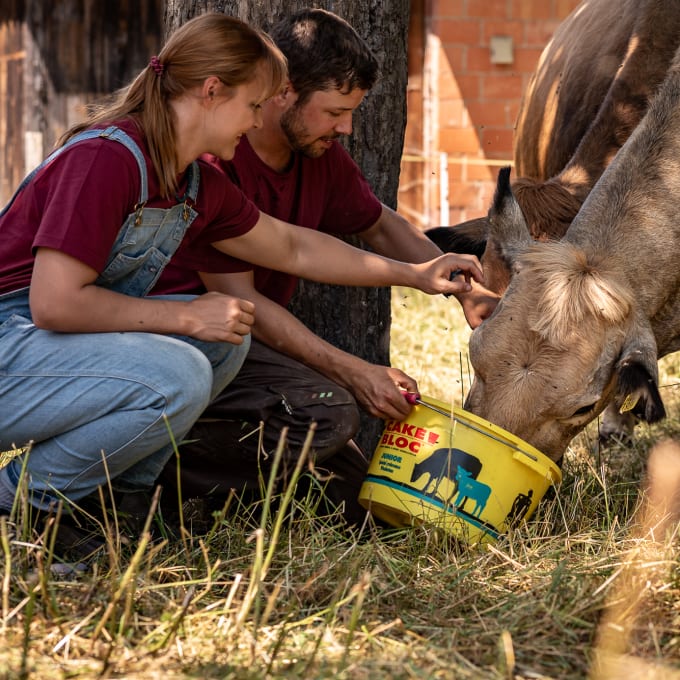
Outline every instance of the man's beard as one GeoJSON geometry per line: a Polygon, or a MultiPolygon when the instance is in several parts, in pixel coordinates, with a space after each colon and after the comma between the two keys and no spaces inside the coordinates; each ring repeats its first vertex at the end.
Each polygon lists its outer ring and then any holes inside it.
{"type": "Polygon", "coordinates": [[[326,148],[318,146],[318,142],[336,139],[340,135],[334,135],[315,139],[310,142],[303,141],[310,136],[302,120],[302,116],[297,106],[296,104],[282,114],[280,120],[281,127],[293,151],[311,158],[317,158],[325,154],[326,148]]]}

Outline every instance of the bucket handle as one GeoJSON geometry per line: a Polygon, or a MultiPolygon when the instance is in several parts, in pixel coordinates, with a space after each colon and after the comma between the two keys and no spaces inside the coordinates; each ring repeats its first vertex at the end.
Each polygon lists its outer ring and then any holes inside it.
{"type": "Polygon", "coordinates": [[[513,459],[524,464],[540,475],[550,480],[550,482],[554,484],[560,480],[561,476],[556,478],[555,474],[551,468],[547,468],[539,464],[535,457],[518,449],[513,451],[513,459]]]}

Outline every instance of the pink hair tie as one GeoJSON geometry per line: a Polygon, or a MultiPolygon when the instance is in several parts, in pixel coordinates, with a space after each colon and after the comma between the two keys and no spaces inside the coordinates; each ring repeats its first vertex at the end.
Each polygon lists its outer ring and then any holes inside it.
{"type": "Polygon", "coordinates": [[[157,56],[151,56],[150,64],[157,76],[161,77],[163,75],[165,68],[157,56]]]}

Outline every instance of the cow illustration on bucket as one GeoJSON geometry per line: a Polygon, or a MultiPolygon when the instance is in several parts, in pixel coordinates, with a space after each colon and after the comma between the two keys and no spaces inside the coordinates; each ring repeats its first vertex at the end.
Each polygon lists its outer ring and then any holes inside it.
{"type": "Polygon", "coordinates": [[[411,476],[411,481],[414,487],[422,490],[423,494],[440,499],[454,506],[461,511],[467,499],[475,500],[475,506],[471,516],[479,517],[485,506],[492,489],[487,485],[477,481],[477,477],[482,468],[482,464],[479,459],[459,449],[440,448],[434,451],[431,455],[415,464],[411,476]],[[421,484],[424,477],[426,484],[421,484]]]}
{"type": "Polygon", "coordinates": [[[469,472],[463,468],[459,467],[456,473],[455,478],[458,483],[458,494],[454,504],[458,510],[461,510],[468,497],[476,502],[472,512],[472,517],[479,517],[484,509],[491,492],[491,487],[484,484],[471,477],[469,472]]]}
{"type": "Polygon", "coordinates": [[[529,518],[548,488],[562,480],[559,468],[539,451],[505,431],[462,409],[452,408],[434,400],[422,398],[417,401],[407,421],[386,423],[382,438],[376,449],[358,500],[377,517],[395,526],[409,526],[420,523],[433,524],[468,542],[492,541],[529,518]]]}

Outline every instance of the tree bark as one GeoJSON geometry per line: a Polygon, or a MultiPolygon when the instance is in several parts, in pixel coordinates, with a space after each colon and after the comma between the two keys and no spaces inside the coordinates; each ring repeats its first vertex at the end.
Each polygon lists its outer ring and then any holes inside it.
{"type": "MultiPolygon", "coordinates": [[[[396,208],[400,164],[406,119],[407,41],[410,4],[408,0],[326,0],[315,5],[332,11],[347,20],[368,43],[380,62],[382,75],[355,115],[353,134],[343,142],[365,175],[377,197],[386,205],[396,208]]],[[[318,335],[340,348],[373,363],[389,365],[390,291],[384,288],[346,288],[301,281],[290,307],[291,311],[318,335]]],[[[189,18],[206,11],[217,11],[226,13],[268,30],[279,15],[307,7],[309,3],[296,0],[261,0],[257,3],[246,0],[166,0],[165,20],[166,36],[189,18]]],[[[383,426],[381,421],[365,416],[357,442],[370,454],[375,446],[383,426]]]]}

